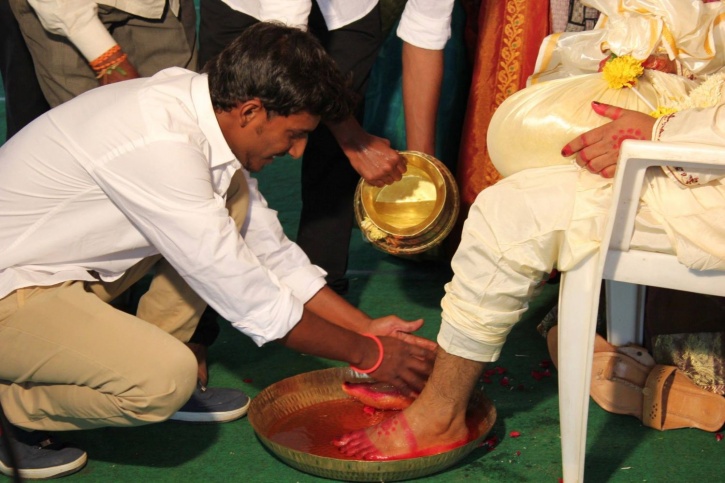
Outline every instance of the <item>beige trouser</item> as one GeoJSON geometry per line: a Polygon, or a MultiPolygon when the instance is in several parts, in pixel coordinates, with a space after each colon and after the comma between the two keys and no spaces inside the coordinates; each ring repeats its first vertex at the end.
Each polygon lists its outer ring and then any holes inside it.
{"type": "MultiPolygon", "coordinates": [[[[105,5],[98,5],[98,16],[142,77],[148,77],[167,67],[181,67],[196,70],[197,59],[196,38],[196,15],[193,0],[181,0],[179,18],[175,17],[167,8],[161,19],[157,20],[142,18],[105,5]]],[[[52,108],[100,85],[88,62],[67,38],[47,32],[27,0],[9,0],[10,4],[32,56],[37,77],[44,95],[52,108]]]]}
{"type": "MultiPolygon", "coordinates": [[[[19,289],[0,300],[0,401],[10,423],[29,430],[69,430],[111,426],[133,426],[166,420],[187,401],[196,386],[197,360],[184,343],[190,338],[206,305],[165,260],[156,256],[144,259],[127,271],[122,278],[112,283],[71,281],[48,287],[30,287],[19,289]],[[156,270],[149,291],[141,298],[136,317],[118,310],[108,303],[148,272],[153,266],[156,270]]],[[[229,187],[227,209],[240,228],[247,213],[248,194],[242,172],[236,172],[229,187]]]]}

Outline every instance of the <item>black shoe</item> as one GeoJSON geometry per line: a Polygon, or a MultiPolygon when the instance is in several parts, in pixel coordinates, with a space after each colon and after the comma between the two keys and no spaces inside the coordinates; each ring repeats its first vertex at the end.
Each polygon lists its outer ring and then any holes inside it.
{"type": "MultiPolygon", "coordinates": [[[[29,432],[13,427],[12,435],[7,435],[19,467],[19,476],[24,479],[50,479],[74,473],[80,470],[87,463],[87,455],[83,450],[54,441],[48,434],[38,431],[29,432]]],[[[11,466],[10,459],[5,436],[0,441],[0,473],[9,476],[14,476],[14,470],[11,466]]]]}
{"type": "Polygon", "coordinates": [[[226,422],[235,420],[245,415],[251,401],[249,397],[241,391],[233,389],[219,388],[208,388],[199,382],[189,401],[170,417],[170,420],[201,423],[220,422],[226,422]]]}

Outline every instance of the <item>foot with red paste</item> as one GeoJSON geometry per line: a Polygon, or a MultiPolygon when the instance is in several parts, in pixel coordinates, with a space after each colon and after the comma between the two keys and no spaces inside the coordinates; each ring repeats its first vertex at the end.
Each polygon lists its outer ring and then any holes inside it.
{"type": "Polygon", "coordinates": [[[388,460],[414,458],[441,453],[462,445],[469,441],[469,436],[465,421],[461,424],[443,431],[438,428],[434,428],[429,418],[420,418],[411,414],[406,410],[372,427],[349,433],[334,441],[342,453],[349,457],[366,460],[388,460]]]}
{"type": "Polygon", "coordinates": [[[391,384],[379,382],[369,383],[370,382],[356,383],[344,381],[342,387],[344,392],[367,406],[383,410],[401,410],[407,408],[415,399],[404,395],[391,384]]]}
{"type": "Polygon", "coordinates": [[[476,382],[485,364],[448,354],[440,349],[434,369],[426,386],[418,397],[408,408],[392,417],[374,426],[346,434],[332,442],[348,457],[366,460],[382,460],[405,459],[432,455],[448,451],[469,442],[474,435],[470,434],[466,421],[466,408],[476,382]]]}

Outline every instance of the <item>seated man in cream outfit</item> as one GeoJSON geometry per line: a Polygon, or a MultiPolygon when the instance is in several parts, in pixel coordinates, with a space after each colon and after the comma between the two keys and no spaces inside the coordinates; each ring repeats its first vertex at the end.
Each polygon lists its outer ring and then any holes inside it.
{"type": "MultiPolygon", "coordinates": [[[[705,143],[725,147],[725,104],[721,79],[709,107],[685,109],[658,119],[634,109],[593,103],[599,99],[591,96],[584,109],[602,120],[586,125],[573,116],[578,105],[565,106],[562,116],[550,122],[545,133],[535,132],[552,119],[552,109],[539,112],[539,118],[521,120],[516,131],[502,127],[496,131],[509,138],[500,141],[521,146],[528,135],[554,138],[553,153],[537,167],[525,159],[494,159],[495,164],[520,163],[511,175],[479,195],[464,226],[462,240],[451,264],[455,274],[442,301],[442,324],[438,337],[439,349],[433,373],[416,402],[383,425],[343,435],[336,441],[344,454],[370,460],[411,457],[438,453],[466,443],[469,434],[464,418],[469,397],[486,364],[498,359],[508,333],[525,311],[538,285],[555,267],[564,272],[598,248],[608,209],[619,146],[623,139],[705,143]]],[[[565,83],[568,91],[597,73],[598,64],[611,54],[632,56],[642,62],[661,55],[680,73],[694,77],[715,73],[725,65],[723,25],[718,21],[725,12],[723,4],[677,0],[645,1],[590,0],[585,2],[604,13],[596,30],[561,37],[556,45],[561,63],[547,66],[558,75],[585,58],[584,51],[592,52],[589,71],[573,66],[575,77],[548,81],[520,91],[525,97],[530,89],[545,96],[565,83]]],[[[675,168],[651,171],[646,179],[633,246],[676,254],[683,264],[694,269],[725,269],[725,171],[686,173],[675,168]]],[[[663,88],[659,79],[648,93],[663,88]]],[[[537,155],[522,148],[519,156],[537,155]]],[[[567,95],[554,102],[566,103],[567,95]]]]}

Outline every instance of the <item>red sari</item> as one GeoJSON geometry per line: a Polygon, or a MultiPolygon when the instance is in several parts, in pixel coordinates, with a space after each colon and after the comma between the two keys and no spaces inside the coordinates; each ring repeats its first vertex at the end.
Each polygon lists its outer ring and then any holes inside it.
{"type": "MultiPolygon", "coordinates": [[[[466,33],[466,40],[472,47],[473,74],[461,139],[461,145],[456,175],[461,191],[461,212],[459,225],[466,217],[469,209],[479,192],[499,180],[500,176],[491,163],[487,153],[487,128],[494,111],[505,98],[525,86],[527,77],[533,72],[540,44],[546,35],[550,33],[549,0],[521,0],[479,1],[471,0],[464,3],[469,21],[466,33]]],[[[451,236],[452,245],[456,245],[460,234],[460,227],[451,236]]]]}

